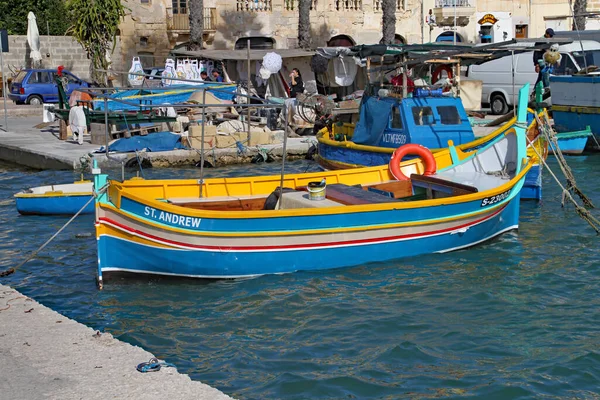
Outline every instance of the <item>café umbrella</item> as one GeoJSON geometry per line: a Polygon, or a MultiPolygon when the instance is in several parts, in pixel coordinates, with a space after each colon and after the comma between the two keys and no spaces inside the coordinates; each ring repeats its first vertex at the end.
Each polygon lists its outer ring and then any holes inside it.
{"type": "Polygon", "coordinates": [[[33,66],[37,66],[41,63],[42,57],[40,51],[40,42],[39,31],[37,25],[36,18],[33,12],[29,12],[28,17],[27,40],[31,51],[30,56],[33,62],[33,66]]]}

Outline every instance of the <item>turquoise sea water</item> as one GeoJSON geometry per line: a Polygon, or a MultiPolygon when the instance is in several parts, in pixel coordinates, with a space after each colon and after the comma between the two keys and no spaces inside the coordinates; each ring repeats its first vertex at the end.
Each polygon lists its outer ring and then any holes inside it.
{"type": "MultiPolygon", "coordinates": [[[[177,366],[178,370],[239,399],[303,399],[492,398],[600,399],[600,261],[597,235],[575,213],[572,207],[560,208],[560,191],[544,173],[544,203],[522,203],[520,230],[474,248],[446,254],[430,255],[328,271],[291,274],[230,281],[110,281],[101,292],[95,287],[96,255],[92,216],[81,216],[31,262],[0,282],[14,287],[68,317],[142,347],[177,366]]],[[[0,164],[0,267],[13,266],[42,244],[69,219],[64,217],[18,216],[12,195],[23,188],[52,183],[65,183],[77,178],[69,171],[34,172],[0,164]]],[[[600,156],[568,157],[582,190],[600,207],[600,156]]],[[[240,166],[206,171],[211,175],[243,175],[279,171],[279,163],[256,166],[240,166]]],[[[147,177],[199,177],[199,169],[145,170],[147,177]]],[[[317,170],[309,161],[290,162],[290,171],[317,170]]],[[[132,360],[131,368],[146,360],[132,360]]],[[[551,167],[558,172],[557,164],[550,158],[551,167]]],[[[600,209],[592,213],[600,218],[600,209]]]]}

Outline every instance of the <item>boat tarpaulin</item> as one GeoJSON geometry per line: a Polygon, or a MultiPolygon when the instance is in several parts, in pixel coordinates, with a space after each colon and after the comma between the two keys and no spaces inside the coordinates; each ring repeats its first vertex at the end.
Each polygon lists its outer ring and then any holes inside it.
{"type": "MultiPolygon", "coordinates": [[[[158,132],[142,136],[137,136],[119,139],[109,145],[109,152],[132,152],[145,150],[150,152],[167,151],[186,148],[181,142],[181,136],[167,131],[162,132],[158,132]]],[[[105,148],[103,147],[96,152],[100,153],[105,153],[105,148]]]]}
{"type": "Polygon", "coordinates": [[[353,136],[353,141],[358,144],[370,145],[375,146],[379,146],[380,140],[389,122],[391,110],[395,100],[391,99],[372,97],[364,97],[361,103],[359,120],[355,128],[353,136]]]}

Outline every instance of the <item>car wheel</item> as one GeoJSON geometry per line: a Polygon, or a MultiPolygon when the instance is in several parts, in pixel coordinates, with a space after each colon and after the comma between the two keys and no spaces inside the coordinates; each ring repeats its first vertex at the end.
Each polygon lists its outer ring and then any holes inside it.
{"type": "Polygon", "coordinates": [[[41,97],[36,95],[33,95],[27,98],[27,104],[32,105],[42,105],[43,103],[43,101],[41,97]]]}
{"type": "Polygon", "coordinates": [[[490,107],[491,109],[491,113],[495,115],[503,115],[507,113],[508,111],[508,106],[506,101],[503,95],[501,94],[494,94],[491,99],[490,107]]]}

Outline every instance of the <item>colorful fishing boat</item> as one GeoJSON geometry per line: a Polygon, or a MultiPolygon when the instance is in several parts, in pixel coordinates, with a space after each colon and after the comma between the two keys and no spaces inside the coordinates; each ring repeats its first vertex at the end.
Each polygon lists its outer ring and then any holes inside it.
{"type": "Polygon", "coordinates": [[[14,195],[18,212],[23,215],[74,215],[83,208],[86,203],[90,202],[81,213],[94,214],[94,203],[88,201],[92,198],[93,188],[93,184],[91,181],[81,180],[70,184],[50,185],[31,188],[20,192],[14,195]]]}
{"type": "MultiPolygon", "coordinates": [[[[445,252],[475,245],[518,227],[520,193],[531,165],[526,156],[526,131],[518,124],[476,152],[468,154],[453,146],[448,149],[454,164],[429,176],[421,175],[426,167],[421,159],[414,159],[402,165],[401,172],[408,179],[396,180],[388,168],[384,166],[281,176],[195,180],[156,180],[132,179],[121,182],[110,180],[96,169],[95,184],[98,191],[96,202],[96,231],[98,251],[98,278],[100,287],[106,279],[117,274],[145,274],[203,278],[234,278],[308,270],[322,270],[436,252],[445,252]],[[325,179],[325,200],[313,200],[307,189],[311,182],[321,183],[325,179]],[[286,189],[279,189],[281,179],[286,189]]],[[[520,92],[520,102],[527,102],[528,87],[520,92]]],[[[519,121],[525,121],[526,109],[519,111],[519,121]]]]}

